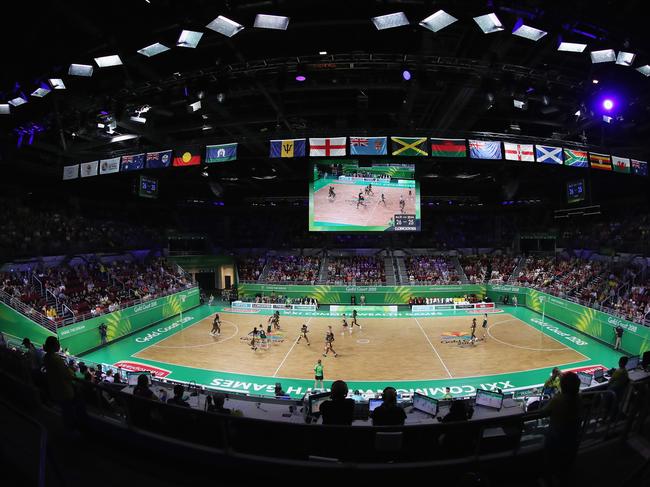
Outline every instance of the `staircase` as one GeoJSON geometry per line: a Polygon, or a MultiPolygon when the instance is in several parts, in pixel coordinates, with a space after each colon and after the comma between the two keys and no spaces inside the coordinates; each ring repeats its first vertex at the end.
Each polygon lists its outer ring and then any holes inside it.
{"type": "Polygon", "coordinates": [[[384,258],[384,264],[386,281],[386,285],[391,286],[395,286],[397,283],[396,274],[396,270],[393,264],[393,256],[389,255],[384,258]]]}
{"type": "Polygon", "coordinates": [[[510,276],[507,281],[508,285],[514,283],[516,279],[519,275],[520,273],[525,267],[527,261],[527,257],[520,257],[518,262],[515,268],[510,276]]]}
{"type": "Polygon", "coordinates": [[[458,256],[450,256],[448,261],[455,269],[459,277],[462,284],[467,284],[470,282],[469,281],[460,263],[458,256]]]}
{"type": "Polygon", "coordinates": [[[323,255],[322,259],[321,260],[321,265],[319,275],[317,282],[320,284],[324,284],[327,283],[328,273],[328,259],[327,255],[323,255]]]}
{"type": "Polygon", "coordinates": [[[395,257],[397,274],[399,280],[402,285],[408,285],[409,283],[408,273],[406,267],[403,255],[399,257],[395,257]]]}
{"type": "Polygon", "coordinates": [[[264,267],[258,279],[258,282],[266,282],[267,280],[268,274],[270,270],[269,259],[266,260],[264,267]]]}

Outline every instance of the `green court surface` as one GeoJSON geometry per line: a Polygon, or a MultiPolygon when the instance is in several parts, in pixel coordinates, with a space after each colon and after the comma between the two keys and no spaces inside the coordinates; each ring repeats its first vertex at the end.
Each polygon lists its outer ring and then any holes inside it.
{"type": "MultiPolygon", "coordinates": [[[[133,357],[140,351],[165,339],[214,313],[223,311],[232,312],[228,307],[202,305],[174,318],[164,321],[83,356],[87,361],[113,365],[122,362],[131,362],[131,367],[141,365],[162,369],[167,378],[185,382],[192,382],[226,391],[268,396],[273,396],[275,383],[280,381],[286,393],[297,398],[310,391],[314,380],[274,377],[271,370],[268,376],[236,374],[176,365],[133,357]]],[[[367,392],[379,391],[390,384],[401,392],[417,391],[433,397],[442,397],[445,387],[449,386],[454,396],[472,395],[478,389],[524,390],[539,386],[549,377],[552,366],[540,369],[494,375],[459,377],[448,379],[395,381],[390,383],[377,381],[348,381],[350,390],[357,389],[367,392]]],[[[610,368],[616,365],[621,354],[610,347],[578,331],[547,318],[542,321],[542,315],[526,308],[508,306],[501,309],[583,355],[588,359],[560,366],[562,370],[587,369],[600,366],[610,368]]],[[[359,316],[386,319],[398,317],[411,317],[478,316],[466,311],[450,311],[413,314],[409,311],[394,313],[366,312],[359,306],[359,316]]],[[[286,312],[282,315],[326,317],[330,315],[328,311],[309,312],[305,311],[286,312]]],[[[271,311],[263,310],[255,315],[269,315],[271,311]]],[[[326,388],[332,382],[325,381],[326,388]]]]}

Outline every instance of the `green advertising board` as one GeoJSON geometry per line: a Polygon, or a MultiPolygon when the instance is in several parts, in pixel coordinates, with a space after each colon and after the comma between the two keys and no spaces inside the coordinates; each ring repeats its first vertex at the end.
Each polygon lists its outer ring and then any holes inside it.
{"type": "Polygon", "coordinates": [[[193,288],[178,293],[144,302],[135,306],[124,309],[59,328],[57,332],[62,348],[68,348],[71,354],[78,354],[102,345],[98,328],[100,324],[105,323],[107,327],[107,338],[109,342],[195,307],[200,304],[199,288],[193,288]]]}
{"type": "Polygon", "coordinates": [[[348,286],[326,285],[283,285],[261,284],[240,284],[238,289],[240,297],[253,297],[257,295],[280,295],[292,298],[301,298],[305,297],[314,298],[321,304],[350,304],[353,295],[358,305],[361,301],[361,295],[365,296],[365,303],[371,305],[407,304],[410,297],[434,297],[438,298],[451,297],[457,297],[470,294],[475,294],[482,297],[486,295],[486,285],[468,285],[398,286],[348,286]]]}
{"type": "Polygon", "coordinates": [[[44,343],[45,339],[49,336],[54,336],[54,333],[13,309],[4,303],[0,303],[0,331],[12,338],[17,339],[28,338],[35,344],[40,345],[44,343]]]}

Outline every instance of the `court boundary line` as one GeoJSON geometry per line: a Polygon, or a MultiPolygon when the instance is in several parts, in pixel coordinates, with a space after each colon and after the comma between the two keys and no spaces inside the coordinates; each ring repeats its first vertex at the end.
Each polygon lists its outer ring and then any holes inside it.
{"type": "MultiPolygon", "coordinates": [[[[493,325],[489,326],[487,331],[489,335],[489,329],[493,326],[497,324],[504,323],[513,320],[517,320],[523,323],[528,326],[534,330],[555,341],[566,348],[574,351],[586,359],[591,360],[591,358],[574,348],[563,343],[559,340],[551,335],[544,332],[541,327],[539,329],[532,325],[526,321],[519,318],[509,313],[508,313],[512,318],[508,320],[504,320],[493,324],[493,325]]],[[[544,322],[549,319],[548,316],[544,316],[544,322]]],[[[499,340],[495,338],[490,334],[491,337],[498,341],[499,340]]],[[[567,326],[560,323],[558,323],[562,326],[567,326]]],[[[538,313],[534,311],[528,310],[535,313],[538,313]]]]}
{"type": "MultiPolygon", "coordinates": [[[[280,369],[283,365],[297,343],[301,335],[299,333],[299,335],[294,341],[294,342],[278,367],[274,373],[272,377],[276,377],[277,374],[280,369]]],[[[306,324],[307,326],[311,322],[312,318],[311,316],[307,321],[306,324]]]]}
{"type": "MultiPolygon", "coordinates": [[[[173,332],[172,334],[157,341],[156,342],[146,346],[135,353],[136,354],[130,355],[133,357],[147,349],[157,345],[172,337],[186,329],[188,329],[197,325],[207,318],[213,317],[212,315],[208,315],[204,317],[199,319],[185,328],[181,326],[179,330],[173,332]]],[[[232,324],[238,328],[237,325],[229,321],[232,324]]],[[[182,347],[185,348],[190,348],[188,347],[182,347]]],[[[163,348],[162,346],[158,348],[163,348]]],[[[214,342],[217,343],[219,342],[214,342]]]]}
{"type": "MultiPolygon", "coordinates": [[[[159,342],[157,342],[147,347],[147,348],[154,347],[165,349],[186,349],[206,347],[225,342],[234,338],[239,334],[239,327],[235,324],[233,322],[224,320],[223,323],[228,323],[234,326],[235,330],[234,334],[222,340],[212,341],[214,342],[196,345],[182,346],[177,347],[175,346],[172,347],[168,346],[160,346],[159,344],[175,336],[175,334],[165,338],[159,342]]],[[[196,323],[197,325],[200,321],[196,323]]],[[[186,331],[189,327],[185,329],[186,331]]]]}
{"type": "Polygon", "coordinates": [[[428,336],[419,322],[417,318],[413,318],[427,340],[429,344],[433,350],[443,366],[449,377],[449,378],[453,378],[453,377],[440,355],[432,343],[428,336]]]}
{"type": "MultiPolygon", "coordinates": [[[[560,364],[558,364],[524,370],[485,375],[464,376],[445,378],[446,377],[426,379],[391,379],[371,380],[341,379],[350,382],[380,383],[391,382],[429,382],[446,380],[451,379],[451,380],[472,379],[484,377],[505,376],[512,374],[518,374],[546,369],[551,369],[554,367],[563,367],[569,365],[578,364],[586,361],[584,360],[579,360],[560,364]]],[[[312,379],[308,378],[277,376],[257,376],[250,374],[239,372],[211,369],[199,368],[173,362],[162,362],[150,359],[141,359],[156,362],[163,365],[173,365],[190,369],[251,377],[263,379],[276,379],[299,380],[311,381],[312,379]]],[[[596,362],[590,365],[603,365],[596,362]]],[[[158,367],[160,365],[150,364],[146,364],[158,367]]],[[[123,357],[121,360],[128,360],[123,357]]]]}

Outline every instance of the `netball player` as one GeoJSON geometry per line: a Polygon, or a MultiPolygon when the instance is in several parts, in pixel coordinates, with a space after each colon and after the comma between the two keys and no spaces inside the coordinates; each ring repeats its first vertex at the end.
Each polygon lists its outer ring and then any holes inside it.
{"type": "Polygon", "coordinates": [[[274,330],[278,330],[279,332],[280,328],[279,322],[280,320],[280,315],[279,311],[275,311],[274,315],[274,319],[273,324],[274,330]]]}
{"type": "Polygon", "coordinates": [[[357,210],[361,204],[362,205],[365,206],[364,199],[364,198],[361,191],[360,193],[359,191],[357,205],[357,210]]]}
{"type": "Polygon", "coordinates": [[[310,347],[310,343],[307,335],[308,331],[308,328],[306,323],[304,323],[301,328],[300,330],[300,334],[298,338],[296,343],[300,342],[302,338],[304,338],[310,347]]]}
{"type": "Polygon", "coordinates": [[[473,345],[475,345],[476,339],[476,329],[477,325],[476,318],[473,318],[472,321],[471,330],[471,334],[470,343],[473,345]]]}
{"type": "Polygon", "coordinates": [[[349,325],[345,314],[343,314],[342,317],[342,330],[341,335],[344,335],[344,332],[349,329],[349,330],[351,334],[351,328],[349,325]]]}
{"type": "Polygon", "coordinates": [[[251,337],[249,344],[252,350],[255,351],[257,350],[257,339],[259,335],[258,327],[254,327],[254,328],[249,334],[251,337]]]}
{"type": "Polygon", "coordinates": [[[210,335],[214,336],[216,335],[220,335],[220,321],[219,314],[217,313],[214,318],[212,325],[212,329],[210,333],[210,335]]]}
{"type": "Polygon", "coordinates": [[[328,332],[326,333],[325,342],[325,349],[323,355],[325,357],[329,354],[330,350],[334,355],[334,357],[337,357],[337,354],[333,348],[334,334],[330,325],[328,328],[328,332]]]}
{"type": "Polygon", "coordinates": [[[400,209],[400,213],[404,213],[405,205],[405,201],[403,197],[403,195],[400,195],[399,205],[400,209]]]}
{"type": "Polygon", "coordinates": [[[314,368],[315,376],[315,380],[313,390],[319,389],[323,389],[323,377],[324,379],[323,367],[321,359],[318,359],[318,361],[314,368]]]}
{"type": "Polygon", "coordinates": [[[383,203],[385,207],[387,206],[385,198],[384,193],[381,194],[381,199],[379,203],[383,203]]]}
{"type": "Polygon", "coordinates": [[[333,185],[332,187],[331,185],[329,188],[328,198],[335,199],[336,196],[333,185]]]}
{"type": "Polygon", "coordinates": [[[484,340],[486,339],[487,328],[488,324],[487,313],[485,313],[484,316],[482,324],[482,335],[481,339],[484,340]]]}
{"type": "Polygon", "coordinates": [[[357,312],[355,308],[352,313],[352,319],[350,325],[350,335],[352,332],[352,330],[355,325],[358,326],[360,330],[362,329],[361,325],[357,322],[357,312]]]}
{"type": "Polygon", "coordinates": [[[369,195],[373,195],[374,197],[373,189],[372,191],[372,186],[370,183],[368,186],[368,193],[369,195]]]}

